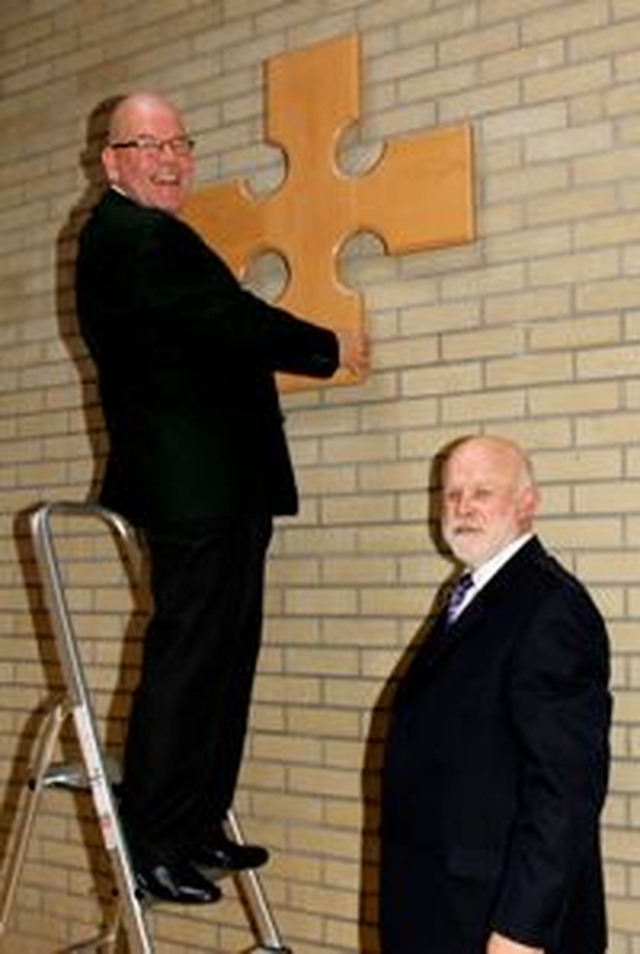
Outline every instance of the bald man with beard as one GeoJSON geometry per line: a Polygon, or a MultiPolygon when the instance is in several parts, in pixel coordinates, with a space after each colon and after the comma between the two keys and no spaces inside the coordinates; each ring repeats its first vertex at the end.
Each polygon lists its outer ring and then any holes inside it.
{"type": "Polygon", "coordinates": [[[599,822],[608,780],[610,708],[608,639],[602,618],[584,587],[545,550],[532,528],[540,496],[529,459],[517,445],[501,437],[481,436],[458,440],[443,454],[441,531],[466,583],[443,610],[400,683],[393,706],[383,768],[380,917],[383,954],[603,954],[607,946],[599,822]]]}

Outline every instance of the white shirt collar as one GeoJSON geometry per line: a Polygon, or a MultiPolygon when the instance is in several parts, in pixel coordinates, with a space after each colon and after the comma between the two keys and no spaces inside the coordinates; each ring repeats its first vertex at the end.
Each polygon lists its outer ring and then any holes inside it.
{"type": "Polygon", "coordinates": [[[529,531],[520,536],[505,547],[485,563],[479,567],[471,571],[474,586],[468,594],[470,598],[486,585],[489,581],[534,535],[533,531],[529,531]]]}

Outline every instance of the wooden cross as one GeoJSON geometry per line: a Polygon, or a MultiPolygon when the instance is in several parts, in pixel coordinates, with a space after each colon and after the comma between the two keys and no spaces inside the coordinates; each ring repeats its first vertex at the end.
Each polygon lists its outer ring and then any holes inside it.
{"type": "MultiPolygon", "coordinates": [[[[402,253],[457,244],[474,239],[471,132],[466,125],[421,133],[387,143],[374,168],[360,176],[346,176],[336,165],[336,149],[342,133],[360,118],[359,47],[357,37],[349,36],[274,58],[266,64],[267,140],[285,151],[287,177],[276,192],[255,198],[240,180],[196,190],[185,211],[185,217],[225,259],[240,278],[253,258],[268,251],[278,252],[287,264],[289,281],[278,304],[296,314],[337,330],[361,328],[364,319],[361,297],[341,283],[336,272],[337,259],[344,243],[357,232],[370,232],[380,237],[388,253],[402,253]]],[[[310,384],[295,377],[281,376],[280,386],[286,389],[310,384]]],[[[355,377],[339,370],[329,383],[354,383],[355,377]]]]}

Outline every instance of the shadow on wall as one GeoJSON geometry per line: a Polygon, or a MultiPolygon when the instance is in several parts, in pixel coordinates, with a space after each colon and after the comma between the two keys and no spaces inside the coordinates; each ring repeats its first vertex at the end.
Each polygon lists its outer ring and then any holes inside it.
{"type": "Polygon", "coordinates": [[[87,183],[84,193],[70,212],[66,222],[58,235],[56,263],[56,304],[59,332],[78,371],[82,393],[82,405],[93,456],[94,470],[87,497],[92,501],[97,500],[107,452],[107,439],[97,389],[95,368],[79,332],[75,301],[75,266],[78,238],[91,210],[108,186],[101,163],[101,152],[105,143],[112,112],[123,96],[117,95],[101,101],[90,114],[87,124],[85,146],[79,158],[87,183]]]}
{"type": "MultiPolygon", "coordinates": [[[[438,589],[423,621],[387,678],[373,708],[366,745],[362,772],[363,822],[361,849],[360,941],[359,948],[360,954],[381,954],[378,935],[379,882],[380,876],[380,837],[382,773],[385,743],[396,690],[420,648],[429,637],[435,620],[443,608],[455,573],[453,568],[451,577],[445,579],[438,589]]],[[[440,526],[442,467],[452,448],[461,439],[457,439],[440,451],[433,460],[426,491],[428,500],[428,518],[425,530],[425,547],[430,539],[432,547],[444,558],[451,560],[451,555],[441,535],[440,526]]]]}

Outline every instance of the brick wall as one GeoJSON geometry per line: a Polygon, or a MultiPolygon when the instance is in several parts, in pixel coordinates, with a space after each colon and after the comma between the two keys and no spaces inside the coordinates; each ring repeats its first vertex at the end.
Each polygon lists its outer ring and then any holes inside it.
{"type": "MultiPolygon", "coordinates": [[[[375,954],[375,772],[384,688],[448,570],[427,534],[429,466],[439,447],[461,432],[489,430],[514,436],[532,451],[543,489],[542,533],[549,544],[586,581],[608,620],[614,649],[615,757],[604,826],[612,954],[640,954],[640,607],[638,544],[640,525],[640,118],[640,10],[633,0],[188,0],[3,0],[0,10],[0,506],[1,845],[5,849],[42,707],[60,683],[36,589],[23,512],[40,499],[84,497],[104,447],[90,366],[74,333],[71,275],[76,227],[91,198],[87,175],[87,124],[99,101],[133,87],[157,88],[181,105],[198,140],[200,181],[250,174],[259,189],[276,181],[281,164],[262,140],[262,62],[274,54],[351,32],[362,36],[363,118],[356,139],[360,149],[434,125],[469,120],[475,129],[478,237],[473,246],[388,258],[374,241],[355,242],[344,257],[344,275],[365,297],[374,350],[374,372],[363,387],[288,394],[284,400],[302,495],[301,515],[278,526],[269,568],[268,621],[238,805],[247,833],[275,849],[263,880],[286,940],[298,954],[375,954]]],[[[40,812],[3,952],[43,954],[86,935],[101,913],[110,883],[86,802],[51,793],[40,812]]],[[[65,525],[73,608],[87,638],[89,670],[100,716],[110,715],[110,741],[118,747],[141,623],[109,546],[99,533],[65,525]]],[[[204,912],[158,912],[152,919],[158,952],[237,952],[251,944],[245,920],[230,886],[224,903],[204,912]]]]}

